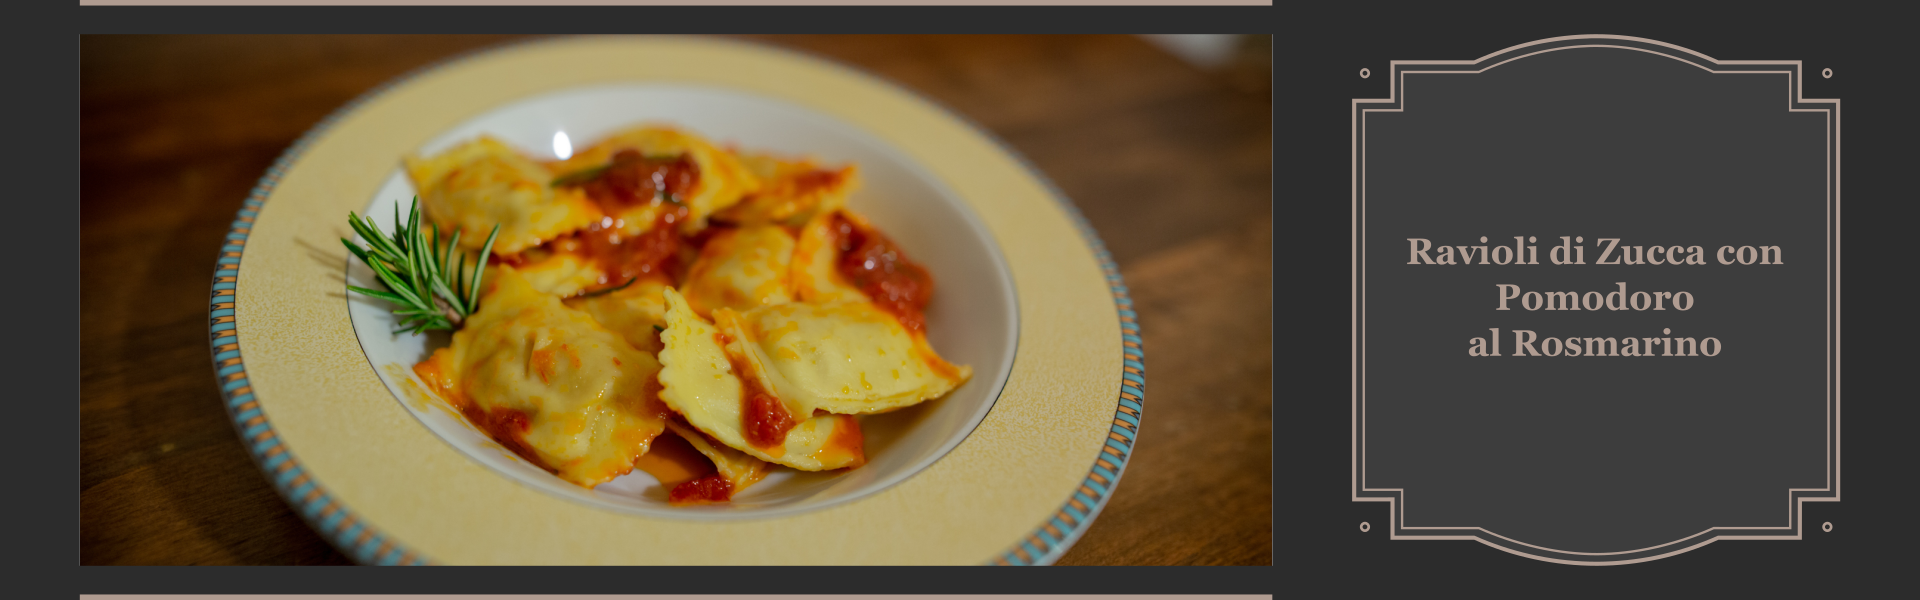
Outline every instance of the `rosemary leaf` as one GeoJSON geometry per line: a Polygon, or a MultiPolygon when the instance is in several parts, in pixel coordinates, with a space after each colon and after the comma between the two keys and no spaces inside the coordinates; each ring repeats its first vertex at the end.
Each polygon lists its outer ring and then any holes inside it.
{"type": "Polygon", "coordinates": [[[443,254],[442,265],[442,272],[450,272],[453,276],[451,281],[453,289],[458,290],[465,289],[459,284],[460,274],[459,270],[464,264],[464,255],[457,251],[461,235],[461,229],[456,227],[449,243],[447,252],[443,254]],[[460,261],[460,264],[449,264],[451,261],[460,261]]]}
{"type": "MultiPolygon", "coordinates": [[[[356,286],[348,286],[349,290],[365,295],[385,300],[399,304],[404,304],[408,301],[403,297],[393,294],[356,286]]],[[[396,311],[397,314],[402,311],[396,311]]]]}
{"type": "Polygon", "coordinates": [[[432,235],[430,248],[430,263],[434,268],[437,273],[444,273],[444,260],[445,254],[440,244],[440,230],[437,223],[432,223],[432,235]]]}
{"type": "Polygon", "coordinates": [[[340,238],[340,240],[347,249],[354,255],[358,257],[363,261],[369,260],[366,251],[351,243],[350,239],[344,238],[340,238]]]}
{"type": "Polygon", "coordinates": [[[377,261],[368,264],[380,278],[385,286],[395,294],[405,298],[410,305],[419,305],[422,299],[413,293],[412,289],[403,283],[397,275],[382,263],[377,261]]]}
{"type": "Polygon", "coordinates": [[[630,278],[627,282],[616,287],[603,288],[592,292],[583,293],[576,296],[578,298],[584,298],[597,296],[606,294],[624,289],[630,286],[637,281],[637,276],[630,278]]]}
{"type": "Polygon", "coordinates": [[[484,277],[484,269],[491,254],[491,250],[497,238],[500,226],[496,224],[485,243],[482,252],[476,260],[471,287],[468,294],[469,301],[468,306],[477,308],[478,299],[484,277]]]}
{"type": "Polygon", "coordinates": [[[551,182],[550,187],[555,188],[583,184],[594,180],[601,176],[612,164],[608,164],[573,172],[556,178],[551,182]]]}

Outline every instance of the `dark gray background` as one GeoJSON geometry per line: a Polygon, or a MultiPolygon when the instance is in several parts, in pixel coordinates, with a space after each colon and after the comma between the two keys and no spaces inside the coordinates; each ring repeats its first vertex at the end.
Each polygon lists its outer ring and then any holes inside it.
{"type": "Polygon", "coordinates": [[[1526,58],[1477,74],[1407,74],[1403,112],[1366,115],[1365,294],[1366,488],[1406,488],[1403,526],[1480,527],[1523,542],[1571,552],[1616,552],[1663,544],[1715,527],[1783,527],[1789,524],[1788,489],[1826,486],[1826,114],[1789,112],[1786,75],[1713,73],[1666,57],[1619,49],[1568,49],[1526,58]],[[1717,337],[1724,345],[1719,357],[1513,357],[1512,329],[1531,329],[1543,337],[1660,337],[1662,327],[1681,337],[1717,337]],[[1696,299],[1692,310],[1575,312],[1495,311],[1497,282],[1535,291],[1612,291],[1619,280],[1632,291],[1688,291],[1696,299]],[[1536,236],[1540,265],[1407,265],[1409,236],[1440,245],[1512,245],[1515,236],[1536,236]],[[1621,238],[1623,245],[1702,246],[1708,266],[1596,266],[1601,238],[1621,238]],[[1719,265],[1711,256],[1721,245],[1781,246],[1785,265],[1719,265]],[[1562,236],[1585,236],[1587,265],[1551,265],[1548,254],[1562,236]],[[1500,328],[1502,357],[1468,357],[1468,342],[1500,328]]]}

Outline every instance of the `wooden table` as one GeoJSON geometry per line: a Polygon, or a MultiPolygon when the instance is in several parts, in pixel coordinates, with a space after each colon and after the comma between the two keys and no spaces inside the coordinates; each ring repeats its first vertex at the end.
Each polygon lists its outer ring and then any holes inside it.
{"type": "MultiPolygon", "coordinates": [[[[988,128],[1025,155],[1082,208],[1122,268],[1140,316],[1149,368],[1148,406],[1136,453],[1110,505],[1060,564],[1270,564],[1272,547],[1271,126],[1265,40],[1252,40],[1243,60],[1226,69],[1201,70],[1135,37],[796,37],[761,39],[850,63],[916,90],[988,128]]],[[[326,114],[373,86],[438,59],[505,40],[500,37],[88,37],[82,39],[82,248],[81,561],[85,564],[348,564],[277,497],[247,456],[221,406],[206,345],[206,297],[217,248],[240,201],[280,151],[326,114]]]]}

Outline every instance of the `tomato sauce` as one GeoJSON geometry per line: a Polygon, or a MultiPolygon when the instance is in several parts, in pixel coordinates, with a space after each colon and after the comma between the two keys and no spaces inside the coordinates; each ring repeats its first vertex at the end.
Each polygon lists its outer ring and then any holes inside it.
{"type": "Polygon", "coordinates": [[[731,339],[723,332],[716,332],[716,341],[725,349],[734,372],[742,386],[742,418],[743,432],[747,442],[777,456],[785,452],[770,450],[782,446],[788,432],[798,425],[798,421],[775,396],[762,387],[744,360],[727,347],[731,339]]]}
{"type": "Polygon", "coordinates": [[[851,416],[841,415],[835,424],[835,428],[828,440],[816,454],[816,458],[824,458],[823,454],[834,453],[844,453],[852,455],[855,459],[842,468],[850,469],[857,468],[867,463],[864,454],[864,435],[857,419],[851,416]]]}
{"type": "Polygon", "coordinates": [[[644,383],[642,396],[636,399],[630,398],[622,398],[618,400],[619,406],[633,414],[647,416],[664,421],[669,419],[675,414],[669,406],[659,397],[665,386],[658,381],[658,371],[655,375],[647,378],[644,383]]]}
{"type": "Polygon", "coordinates": [[[731,481],[717,472],[701,478],[681,483],[673,488],[669,494],[670,504],[679,505],[712,502],[724,502],[729,500],[734,490],[731,481]]]}
{"type": "Polygon", "coordinates": [[[663,195],[674,202],[681,202],[698,183],[700,174],[697,165],[688,154],[667,157],[645,156],[635,150],[629,149],[616,152],[607,166],[594,178],[579,185],[587,195],[608,208],[629,207],[650,203],[663,195]]]}
{"type": "Polygon", "coordinates": [[[558,473],[557,469],[544,462],[525,440],[525,434],[530,428],[530,419],[525,413],[509,408],[497,407],[490,411],[481,408],[461,393],[458,382],[445,371],[446,348],[434,353],[430,358],[415,365],[413,370],[440,395],[459,410],[469,423],[503,446],[529,462],[551,473],[558,473]]]}
{"type": "Polygon", "coordinates": [[[766,448],[783,445],[787,432],[797,425],[792,416],[776,398],[767,392],[751,377],[742,377],[745,399],[744,425],[748,441],[759,447],[766,448]]]}
{"type": "Polygon", "coordinates": [[[496,407],[489,411],[483,410],[473,403],[468,403],[461,409],[466,418],[500,444],[529,462],[552,473],[558,473],[557,469],[545,463],[525,441],[525,433],[530,430],[530,419],[526,413],[506,407],[496,407]]]}
{"type": "Polygon", "coordinates": [[[677,434],[669,432],[658,436],[652,441],[649,451],[634,460],[634,467],[653,475],[663,486],[675,486],[715,473],[717,468],[689,442],[677,434]]]}
{"type": "Polygon", "coordinates": [[[688,209],[683,206],[673,206],[661,213],[650,229],[636,237],[628,237],[624,231],[624,224],[607,218],[595,223],[576,235],[581,242],[580,252],[600,265],[609,285],[620,285],[633,278],[661,277],[670,282],[677,277],[679,251],[683,241],[672,224],[687,217],[688,209]]]}
{"type": "Polygon", "coordinates": [[[899,247],[879,231],[857,225],[837,213],[833,218],[832,228],[841,257],[837,267],[839,272],[870,298],[881,309],[895,316],[909,332],[920,333],[924,331],[924,310],[933,292],[932,278],[926,269],[910,260],[899,247]]]}
{"type": "Polygon", "coordinates": [[[567,343],[561,343],[544,348],[536,349],[531,352],[529,358],[529,366],[539,377],[543,383],[550,383],[558,366],[561,357],[567,358],[573,370],[577,370],[582,366],[577,352],[573,351],[567,343]]]}
{"type": "Polygon", "coordinates": [[[610,163],[588,180],[572,184],[580,188],[608,214],[622,214],[635,207],[664,204],[648,231],[637,236],[627,236],[628,223],[607,217],[590,225],[567,240],[556,240],[551,247],[575,250],[599,264],[609,286],[619,286],[634,278],[658,277],[670,282],[678,277],[679,260],[683,243],[674,226],[689,217],[690,211],[683,199],[691,194],[699,181],[699,168],[687,154],[668,157],[644,156],[635,150],[622,150],[613,156],[610,163]]]}

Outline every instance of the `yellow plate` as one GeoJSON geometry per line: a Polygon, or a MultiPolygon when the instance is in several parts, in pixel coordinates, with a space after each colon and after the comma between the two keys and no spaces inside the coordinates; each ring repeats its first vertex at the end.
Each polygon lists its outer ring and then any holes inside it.
{"type": "Polygon", "coordinates": [[[1048,564],[1065,551],[1098,513],[1125,467],[1141,410],[1143,376],[1137,327],[1118,273],[1091,230],[1066,200],[1008,150],[975,127],[910,92],[839,65],[754,45],[689,38],[579,38],[509,46],[436,66],[369,92],[326,119],[289,148],[244,203],[217,268],[209,317],[215,365],[236,428],[275,487],[319,532],[359,562],[380,564],[1048,564]],[[633,84],[688,86],[782,103],[850,125],[914,165],[920,174],[957,198],[988,233],[1011,276],[1017,316],[1017,345],[990,411],[952,449],[899,481],[843,502],[753,519],[701,519],[615,510],[540,490],[462,452],[427,427],[384,383],[356,335],[344,286],[348,257],[338,242],[348,211],[363,211],[393,177],[398,159],[503,106],[570,90],[633,84]]]}

